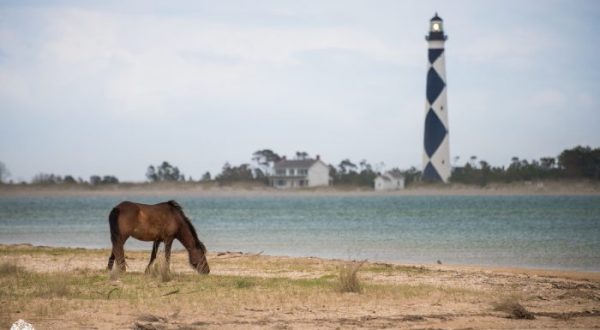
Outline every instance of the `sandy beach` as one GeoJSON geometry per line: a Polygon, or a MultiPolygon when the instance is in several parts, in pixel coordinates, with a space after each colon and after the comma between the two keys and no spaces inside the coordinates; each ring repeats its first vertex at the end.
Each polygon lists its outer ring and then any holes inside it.
{"type": "Polygon", "coordinates": [[[39,247],[24,245],[0,245],[0,327],[7,328],[20,318],[40,329],[325,329],[359,328],[454,329],[549,329],[600,328],[600,273],[470,267],[438,265],[406,265],[365,262],[360,264],[349,261],[269,256],[236,252],[214,252],[209,255],[211,274],[207,276],[197,275],[188,265],[185,251],[174,252],[169,281],[144,273],[150,251],[127,251],[128,272],[115,275],[105,271],[109,251],[39,247]],[[340,285],[344,270],[352,264],[356,269],[360,292],[343,292],[340,285]]]}

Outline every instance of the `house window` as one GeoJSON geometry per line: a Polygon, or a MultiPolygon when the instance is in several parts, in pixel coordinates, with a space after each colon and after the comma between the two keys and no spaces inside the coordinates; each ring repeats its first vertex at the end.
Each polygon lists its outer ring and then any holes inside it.
{"type": "Polygon", "coordinates": [[[308,170],[306,169],[299,169],[298,172],[299,175],[306,175],[308,174],[308,170]]]}
{"type": "Polygon", "coordinates": [[[279,186],[283,186],[285,185],[285,181],[283,180],[277,180],[277,185],[279,186]]]}
{"type": "Polygon", "coordinates": [[[276,172],[277,176],[278,175],[284,176],[286,171],[284,170],[286,169],[277,169],[276,172]]]}
{"type": "Polygon", "coordinates": [[[295,169],[289,169],[288,172],[289,175],[292,176],[295,174],[295,169]]]}

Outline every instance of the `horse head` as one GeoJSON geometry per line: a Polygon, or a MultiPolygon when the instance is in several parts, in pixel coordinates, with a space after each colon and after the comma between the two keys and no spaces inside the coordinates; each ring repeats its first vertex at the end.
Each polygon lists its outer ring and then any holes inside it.
{"type": "Polygon", "coordinates": [[[207,260],[206,255],[206,251],[203,249],[195,249],[192,251],[190,251],[190,263],[198,272],[199,273],[204,274],[208,274],[210,273],[210,269],[207,260]]]}

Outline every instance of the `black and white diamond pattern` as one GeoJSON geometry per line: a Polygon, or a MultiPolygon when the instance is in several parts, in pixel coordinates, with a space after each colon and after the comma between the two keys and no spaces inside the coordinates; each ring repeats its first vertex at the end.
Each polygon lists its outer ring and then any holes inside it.
{"type": "Polygon", "coordinates": [[[429,67],[427,74],[425,129],[423,163],[423,179],[429,181],[447,181],[450,175],[448,132],[446,100],[445,64],[443,48],[430,48],[428,53],[429,67]]]}

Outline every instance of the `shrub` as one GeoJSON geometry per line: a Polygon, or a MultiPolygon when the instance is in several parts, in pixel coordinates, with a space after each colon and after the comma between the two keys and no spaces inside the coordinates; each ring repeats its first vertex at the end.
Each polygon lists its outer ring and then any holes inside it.
{"type": "Polygon", "coordinates": [[[517,301],[513,298],[508,298],[496,304],[494,308],[495,311],[500,311],[508,313],[510,318],[519,319],[535,319],[534,315],[523,306],[517,301]]]}
{"type": "Polygon", "coordinates": [[[365,261],[358,263],[351,263],[346,265],[341,268],[339,276],[339,291],[345,293],[362,293],[362,286],[358,277],[357,274],[359,270],[365,262],[365,261]]]}
{"type": "Polygon", "coordinates": [[[4,262],[0,263],[0,276],[4,276],[17,275],[24,272],[24,268],[20,266],[18,266],[16,262],[4,262]]]}

